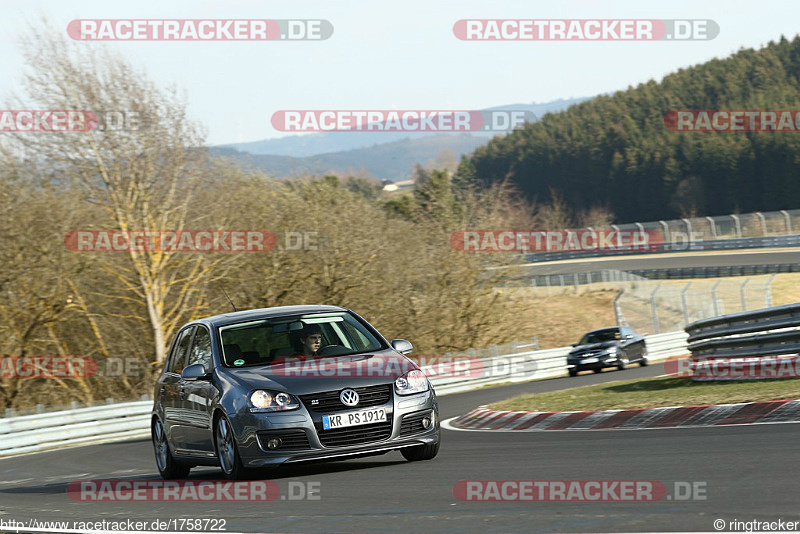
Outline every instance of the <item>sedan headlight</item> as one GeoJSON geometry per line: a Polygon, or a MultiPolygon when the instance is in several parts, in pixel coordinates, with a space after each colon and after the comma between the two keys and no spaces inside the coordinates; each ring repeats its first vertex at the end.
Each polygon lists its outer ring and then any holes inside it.
{"type": "Polygon", "coordinates": [[[429,384],[428,380],[422,371],[418,370],[412,370],[395,380],[395,392],[399,395],[406,395],[425,392],[429,390],[429,384]]]}
{"type": "Polygon", "coordinates": [[[293,396],[284,392],[278,392],[263,390],[256,390],[250,394],[249,400],[251,408],[250,409],[251,412],[269,412],[293,410],[299,408],[299,401],[293,396]]]}

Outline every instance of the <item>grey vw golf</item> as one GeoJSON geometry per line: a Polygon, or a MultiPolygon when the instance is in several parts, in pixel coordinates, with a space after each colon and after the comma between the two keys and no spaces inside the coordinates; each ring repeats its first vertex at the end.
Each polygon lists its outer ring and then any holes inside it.
{"type": "Polygon", "coordinates": [[[236,312],[197,320],[182,327],[175,337],[165,367],[157,381],[151,428],[157,466],[162,478],[184,478],[195,465],[219,465],[227,478],[243,478],[253,469],[305,461],[341,459],[373,455],[399,450],[408,461],[433,459],[439,450],[440,434],[436,396],[427,378],[406,355],[413,349],[408,341],[396,339],[389,343],[376,329],[352,311],[334,306],[289,306],[236,312]]]}

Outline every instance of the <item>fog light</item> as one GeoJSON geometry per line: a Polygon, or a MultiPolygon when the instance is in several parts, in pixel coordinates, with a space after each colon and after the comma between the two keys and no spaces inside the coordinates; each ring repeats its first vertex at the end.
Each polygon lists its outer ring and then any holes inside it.
{"type": "Polygon", "coordinates": [[[424,429],[429,429],[432,423],[430,418],[428,417],[426,417],[422,419],[422,425],[424,429]]]}
{"type": "Polygon", "coordinates": [[[270,449],[275,449],[279,448],[282,443],[281,439],[279,438],[270,438],[267,443],[267,447],[270,449]]]}

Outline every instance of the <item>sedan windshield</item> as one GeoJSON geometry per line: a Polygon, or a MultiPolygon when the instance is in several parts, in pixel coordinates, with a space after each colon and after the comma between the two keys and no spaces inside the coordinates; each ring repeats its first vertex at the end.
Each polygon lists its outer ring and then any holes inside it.
{"type": "Polygon", "coordinates": [[[220,327],[224,365],[231,367],[244,367],[266,365],[284,361],[285,358],[296,357],[309,358],[348,355],[380,350],[386,347],[359,321],[348,312],[284,316],[284,317],[240,323],[220,327]]]}
{"type": "Polygon", "coordinates": [[[583,345],[617,340],[621,339],[621,335],[619,329],[608,329],[588,333],[583,336],[577,345],[583,345]]]}

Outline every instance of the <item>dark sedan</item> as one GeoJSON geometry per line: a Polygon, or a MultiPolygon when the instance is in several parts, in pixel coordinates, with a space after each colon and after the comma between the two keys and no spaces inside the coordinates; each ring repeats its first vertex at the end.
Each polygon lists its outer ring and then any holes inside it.
{"type": "Polygon", "coordinates": [[[334,460],[373,455],[399,450],[408,461],[433,459],[439,450],[440,432],[436,396],[427,378],[406,355],[412,348],[408,341],[397,339],[389,342],[365,320],[348,309],[332,306],[291,306],[237,312],[196,320],[181,328],[173,342],[165,368],[157,380],[151,430],[157,465],[162,478],[184,478],[194,465],[219,465],[227,478],[243,478],[253,469],[314,460],[334,460]]]}
{"type": "Polygon", "coordinates": [[[586,333],[568,354],[567,359],[567,368],[570,376],[576,376],[581,370],[591,370],[597,373],[601,372],[603,368],[612,367],[622,370],[630,363],[638,363],[642,366],[648,365],[647,347],[644,337],[638,334],[628,327],[620,326],[600,329],[586,333]]]}

